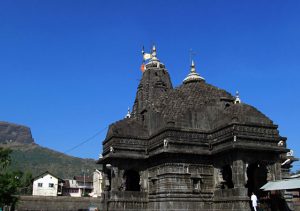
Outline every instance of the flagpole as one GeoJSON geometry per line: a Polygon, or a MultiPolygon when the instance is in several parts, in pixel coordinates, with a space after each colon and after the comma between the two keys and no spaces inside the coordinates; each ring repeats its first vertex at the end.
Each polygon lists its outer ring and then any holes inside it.
{"type": "Polygon", "coordinates": [[[142,46],[142,63],[141,68],[140,68],[143,73],[145,70],[145,61],[144,57],[145,51],[144,50],[144,46],[142,46]]]}

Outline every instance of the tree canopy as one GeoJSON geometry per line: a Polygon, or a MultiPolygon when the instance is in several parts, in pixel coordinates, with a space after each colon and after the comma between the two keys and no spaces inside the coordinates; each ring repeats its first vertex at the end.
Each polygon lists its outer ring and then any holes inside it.
{"type": "Polygon", "coordinates": [[[6,205],[11,207],[13,211],[18,198],[17,195],[20,191],[28,186],[30,186],[32,177],[30,173],[24,174],[23,172],[19,171],[6,171],[6,168],[10,165],[11,159],[10,155],[12,151],[12,150],[8,148],[4,148],[0,147],[0,207],[4,207],[6,205]]]}

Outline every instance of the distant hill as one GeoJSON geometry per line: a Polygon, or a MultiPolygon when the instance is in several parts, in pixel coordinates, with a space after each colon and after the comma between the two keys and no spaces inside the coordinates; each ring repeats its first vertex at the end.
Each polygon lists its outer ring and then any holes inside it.
{"type": "Polygon", "coordinates": [[[8,170],[20,170],[24,172],[31,172],[34,177],[46,171],[48,171],[61,178],[66,179],[81,175],[83,170],[87,171],[91,174],[95,168],[100,168],[101,166],[96,164],[96,160],[90,159],[83,159],[74,157],[37,145],[32,137],[31,131],[29,127],[12,123],[4,122],[0,121],[0,147],[7,147],[12,149],[13,151],[11,155],[12,161],[11,165],[8,170]]]}
{"type": "Polygon", "coordinates": [[[0,145],[0,146],[5,147],[10,147],[13,151],[11,155],[12,161],[11,165],[8,170],[20,170],[24,172],[31,172],[34,177],[46,171],[48,171],[61,178],[64,179],[72,178],[73,176],[82,175],[82,170],[89,170],[89,174],[91,174],[95,168],[100,168],[100,165],[96,165],[96,160],[90,159],[83,159],[74,157],[40,146],[36,144],[4,144],[0,145]]]}
{"type": "Polygon", "coordinates": [[[13,143],[23,143],[25,144],[34,143],[34,141],[32,137],[31,131],[29,127],[13,123],[11,123],[0,121],[0,144],[13,143]]]}

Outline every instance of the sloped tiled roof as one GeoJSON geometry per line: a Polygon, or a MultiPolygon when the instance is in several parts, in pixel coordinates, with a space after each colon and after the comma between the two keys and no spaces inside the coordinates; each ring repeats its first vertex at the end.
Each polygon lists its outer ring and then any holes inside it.
{"type": "Polygon", "coordinates": [[[93,178],[89,176],[84,176],[86,177],[82,176],[74,176],[74,180],[76,180],[78,182],[85,182],[83,181],[88,182],[93,182],[93,178]]]}

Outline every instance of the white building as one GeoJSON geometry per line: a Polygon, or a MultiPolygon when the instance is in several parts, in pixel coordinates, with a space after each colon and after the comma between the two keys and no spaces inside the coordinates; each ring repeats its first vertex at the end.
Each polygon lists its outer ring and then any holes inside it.
{"type": "Polygon", "coordinates": [[[64,186],[63,189],[63,195],[66,196],[77,197],[86,196],[90,195],[93,189],[93,182],[92,177],[84,175],[85,176],[74,176],[74,178],[65,180],[64,186]]]}
{"type": "Polygon", "coordinates": [[[103,172],[97,169],[95,169],[93,173],[93,191],[90,195],[93,197],[100,197],[103,191],[103,172]]]}
{"type": "Polygon", "coordinates": [[[63,180],[46,171],[42,174],[34,178],[33,185],[33,191],[32,195],[37,196],[56,196],[61,194],[62,192],[62,188],[63,180]]]}
{"type": "Polygon", "coordinates": [[[63,189],[63,195],[66,196],[77,197],[81,197],[82,195],[82,189],[80,189],[76,180],[74,179],[68,179],[64,181],[66,182],[65,183],[63,189]]]}

